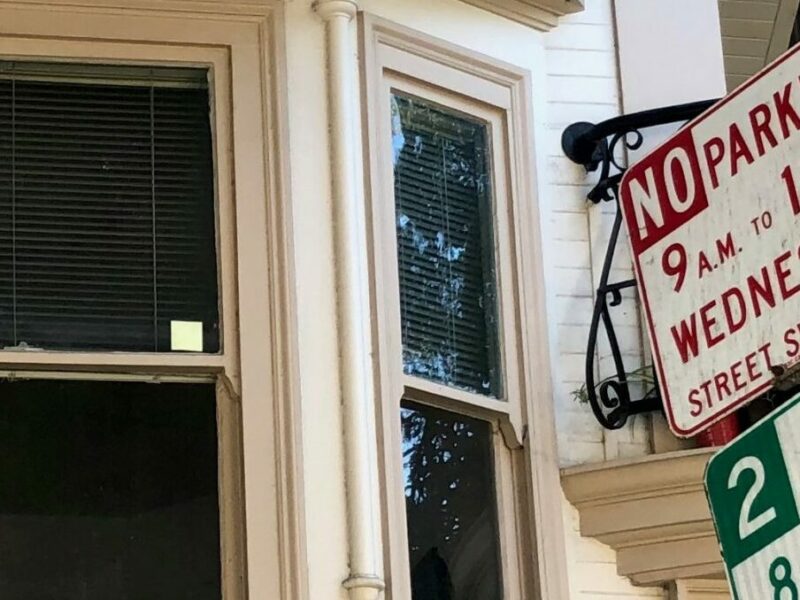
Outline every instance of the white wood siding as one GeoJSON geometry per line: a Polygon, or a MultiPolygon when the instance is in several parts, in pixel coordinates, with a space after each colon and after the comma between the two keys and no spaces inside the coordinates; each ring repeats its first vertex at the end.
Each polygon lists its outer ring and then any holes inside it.
{"type": "MultiPolygon", "coordinates": [[[[542,155],[544,187],[550,209],[547,221],[552,317],[555,321],[553,346],[560,456],[564,464],[599,461],[647,453],[650,447],[644,418],[640,418],[619,432],[606,432],[596,423],[589,407],[576,402],[570,393],[584,382],[584,359],[595,291],[614,214],[612,205],[592,206],[585,198],[597,177],[596,173],[589,174],[565,157],[560,145],[560,136],[566,125],[579,120],[597,122],[620,114],[619,84],[611,0],[589,0],[585,12],[562,19],[560,26],[546,36],[547,117],[546,138],[537,145],[537,152],[542,155]]],[[[627,300],[614,314],[623,350],[633,365],[641,360],[642,350],[636,301],[627,300]]],[[[628,251],[623,242],[618,248],[613,276],[620,278],[632,277],[628,251]]],[[[601,347],[599,362],[607,358],[601,347]]]]}
{"type": "MultiPolygon", "coordinates": [[[[562,19],[560,26],[546,35],[546,135],[537,141],[544,202],[549,208],[545,222],[547,249],[550,318],[555,323],[551,326],[554,383],[560,458],[563,464],[594,462],[648,453],[649,443],[645,418],[639,418],[618,432],[605,432],[595,420],[589,407],[576,403],[571,394],[584,381],[584,359],[595,291],[614,211],[611,205],[592,206],[584,198],[598,175],[588,174],[564,156],[560,144],[561,133],[568,124],[580,120],[597,122],[620,114],[619,82],[611,0],[587,0],[585,12],[562,19]]],[[[616,573],[616,555],[609,547],[579,534],[576,510],[565,501],[565,526],[571,594],[572,600],[648,600],[666,597],[662,588],[638,588],[616,573]]],[[[642,359],[636,301],[626,300],[615,315],[621,343],[632,365],[642,359]]],[[[616,277],[631,277],[627,248],[619,247],[615,272],[616,277]]],[[[598,362],[605,362],[602,350],[598,362]]]]}

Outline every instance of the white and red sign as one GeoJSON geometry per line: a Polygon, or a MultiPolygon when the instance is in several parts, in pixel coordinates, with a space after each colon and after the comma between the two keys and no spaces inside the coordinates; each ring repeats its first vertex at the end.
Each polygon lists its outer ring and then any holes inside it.
{"type": "Polygon", "coordinates": [[[645,307],[653,353],[666,411],[672,431],[682,437],[692,436],[767,390],[774,384],[770,367],[800,361],[800,45],[786,54],[678,132],[675,136],[628,170],[620,184],[621,204],[630,238],[636,274],[645,307]]]}

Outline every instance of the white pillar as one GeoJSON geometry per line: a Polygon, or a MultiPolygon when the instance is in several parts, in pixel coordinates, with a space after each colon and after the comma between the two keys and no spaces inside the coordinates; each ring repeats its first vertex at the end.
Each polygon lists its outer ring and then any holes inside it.
{"type": "MultiPolygon", "coordinates": [[[[623,114],[671,105],[715,98],[725,96],[726,88],[719,15],[718,0],[615,0],[617,35],[623,114]]],[[[678,125],[663,128],[659,135],[647,134],[642,152],[664,140],[678,125]]]]}
{"type": "Polygon", "coordinates": [[[383,560],[380,545],[380,519],[374,415],[374,392],[371,353],[369,291],[364,197],[357,180],[359,116],[356,109],[356,90],[354,74],[358,72],[351,24],[358,8],[356,0],[318,0],[313,7],[327,25],[329,142],[331,158],[332,195],[335,236],[335,252],[341,393],[344,419],[344,439],[346,470],[346,498],[348,523],[349,575],[343,584],[352,600],[378,600],[385,586],[380,574],[383,560]]]}

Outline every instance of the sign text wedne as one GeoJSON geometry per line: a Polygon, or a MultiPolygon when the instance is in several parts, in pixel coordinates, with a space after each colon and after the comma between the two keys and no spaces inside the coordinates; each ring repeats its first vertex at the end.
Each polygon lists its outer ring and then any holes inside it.
{"type": "Polygon", "coordinates": [[[789,51],[628,170],[620,186],[620,199],[629,235],[665,409],[672,430],[681,437],[690,437],[773,386],[771,367],[800,360],[800,46],[789,51]]]}

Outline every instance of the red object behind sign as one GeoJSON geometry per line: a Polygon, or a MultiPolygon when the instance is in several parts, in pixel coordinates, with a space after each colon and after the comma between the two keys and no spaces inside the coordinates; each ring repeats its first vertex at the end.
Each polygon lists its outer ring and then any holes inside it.
{"type": "Polygon", "coordinates": [[[699,434],[695,438],[699,447],[714,447],[723,446],[734,440],[742,431],[738,413],[734,413],[715,423],[699,434]]]}

